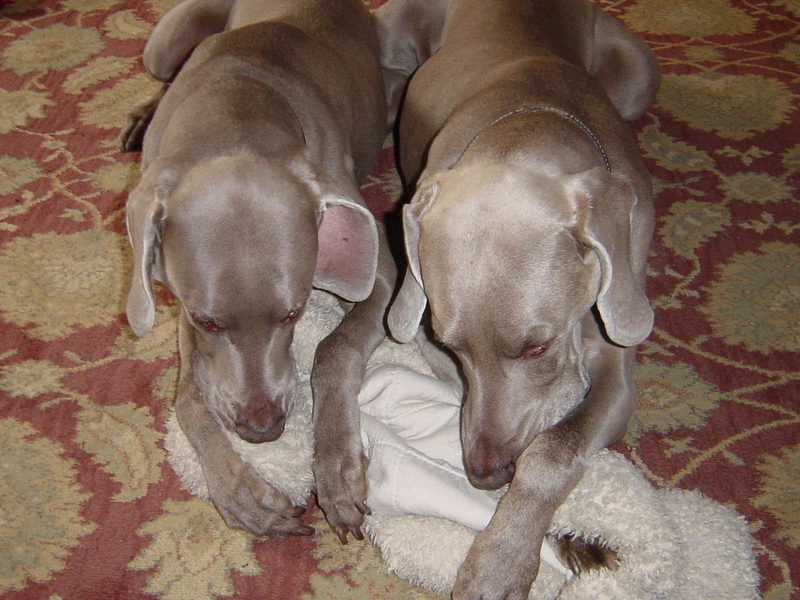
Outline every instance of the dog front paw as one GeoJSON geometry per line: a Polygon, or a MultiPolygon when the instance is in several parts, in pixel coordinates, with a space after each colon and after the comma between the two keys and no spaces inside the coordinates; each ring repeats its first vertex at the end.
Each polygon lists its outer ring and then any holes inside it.
{"type": "Polygon", "coordinates": [[[491,531],[491,523],[489,528],[478,534],[464,562],[459,569],[452,594],[453,600],[526,600],[539,568],[539,554],[535,544],[528,544],[528,531],[517,531],[514,535],[504,536],[491,531]]]}
{"type": "Polygon", "coordinates": [[[337,535],[342,544],[347,544],[348,534],[359,540],[365,539],[361,529],[365,515],[370,513],[366,504],[367,488],[365,459],[360,452],[357,456],[329,455],[318,452],[315,458],[314,472],[315,476],[317,501],[332,529],[337,535]]]}
{"type": "Polygon", "coordinates": [[[302,523],[300,519],[306,508],[292,505],[289,499],[270,484],[262,479],[247,464],[237,471],[225,473],[208,481],[209,496],[225,522],[231,528],[245,530],[257,536],[299,536],[312,534],[314,529],[302,523]]]}

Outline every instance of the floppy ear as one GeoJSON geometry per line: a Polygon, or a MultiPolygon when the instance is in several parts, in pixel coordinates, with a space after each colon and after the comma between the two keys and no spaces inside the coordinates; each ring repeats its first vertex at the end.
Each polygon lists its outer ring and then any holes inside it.
{"type": "Polygon", "coordinates": [[[198,44],[211,35],[224,31],[235,0],[184,0],[168,11],[156,25],[144,49],[143,62],[149,73],[155,78],[161,81],[167,81],[172,78],[198,44]]]}
{"type": "Polygon", "coordinates": [[[402,285],[389,310],[387,320],[389,331],[398,342],[405,343],[413,339],[418,329],[427,304],[420,267],[419,249],[420,231],[419,221],[438,191],[438,183],[423,187],[415,196],[410,203],[403,208],[403,222],[405,245],[408,265],[402,285]]]}
{"type": "Polygon", "coordinates": [[[596,168],[577,176],[573,191],[578,225],[575,234],[578,239],[596,252],[599,258],[601,269],[601,282],[597,302],[597,306],[609,337],[612,341],[623,346],[633,346],[644,340],[652,330],[654,315],[635,271],[632,240],[634,236],[633,228],[638,226],[649,227],[648,224],[637,224],[634,219],[634,209],[638,201],[633,188],[627,178],[596,168]]]}
{"type": "Polygon", "coordinates": [[[377,226],[371,213],[361,205],[347,198],[338,196],[328,196],[322,199],[322,213],[318,233],[318,254],[313,286],[331,292],[350,302],[358,302],[367,298],[372,291],[376,274],[378,258],[378,237],[377,226]]]}
{"type": "Polygon", "coordinates": [[[154,273],[161,226],[164,215],[164,207],[155,185],[144,178],[131,193],[128,200],[126,217],[129,239],[133,253],[133,273],[127,303],[127,315],[130,326],[138,337],[144,337],[151,331],[155,318],[155,302],[151,280],[154,273]]]}

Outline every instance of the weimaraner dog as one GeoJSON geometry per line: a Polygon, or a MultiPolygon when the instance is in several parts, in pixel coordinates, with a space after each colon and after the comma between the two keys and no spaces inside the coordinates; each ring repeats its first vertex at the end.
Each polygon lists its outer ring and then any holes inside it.
{"type": "Polygon", "coordinates": [[[386,135],[387,113],[373,18],[360,0],[185,0],[167,13],[154,30],[144,52],[145,66],[156,79],[171,82],[164,93],[137,113],[123,136],[128,147],[143,133],[142,180],[128,198],[127,222],[134,255],[133,278],[127,306],[129,322],[137,335],[146,336],[154,323],[155,301],[151,278],[162,281],[182,305],[179,328],[181,373],[175,410],[180,424],[197,453],[207,479],[211,498],[228,525],[260,535],[311,533],[298,517],[304,512],[242,462],[230,445],[226,429],[255,444],[278,439],[298,395],[295,366],[290,347],[295,323],[302,314],[313,287],[324,289],[355,305],[332,334],[318,346],[313,374],[317,498],[333,529],[345,540],[348,533],[360,538],[366,494],[357,399],[368,357],[385,336],[384,316],[396,279],[392,258],[358,190],[358,182],[371,170],[386,135]]]}
{"type": "MultiPolygon", "coordinates": [[[[400,342],[414,338],[428,305],[431,331],[443,350],[426,349],[440,376],[465,387],[461,429],[464,463],[472,484],[489,490],[510,483],[488,528],[478,535],[458,575],[453,594],[457,600],[518,600],[526,598],[539,569],[539,549],[554,512],[580,479],[588,456],[622,437],[634,406],[636,394],[632,372],[636,347],[652,329],[653,313],[644,292],[646,260],[654,223],[650,181],[626,121],[641,116],[656,93],[661,73],[651,49],[620,23],[583,0],[391,0],[376,14],[391,104],[399,103],[403,81],[413,72],[399,115],[399,162],[405,178],[416,183],[415,194],[402,215],[409,267],[388,319],[391,332],[400,342]],[[443,360],[448,353],[456,356],[460,372],[443,360]]],[[[595,561],[610,563],[591,544],[568,558],[575,571],[595,561]]]]}

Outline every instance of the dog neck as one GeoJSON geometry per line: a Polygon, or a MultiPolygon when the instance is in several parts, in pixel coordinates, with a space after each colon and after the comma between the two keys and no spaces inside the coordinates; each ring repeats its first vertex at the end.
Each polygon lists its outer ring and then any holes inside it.
{"type": "Polygon", "coordinates": [[[466,145],[454,163],[456,163],[466,154],[470,147],[481,134],[492,127],[515,115],[537,113],[544,113],[558,116],[577,127],[591,142],[597,151],[602,160],[606,170],[612,172],[610,161],[606,152],[598,137],[589,126],[576,116],[564,110],[554,107],[544,106],[518,108],[510,111],[497,118],[475,134],[466,145]]]}

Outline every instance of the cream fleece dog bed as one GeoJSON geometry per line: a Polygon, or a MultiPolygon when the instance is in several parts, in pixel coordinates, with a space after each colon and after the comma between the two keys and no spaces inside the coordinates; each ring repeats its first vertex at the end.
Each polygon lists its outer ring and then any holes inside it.
{"type": "MultiPolygon", "coordinates": [[[[363,443],[370,460],[368,471],[370,516],[365,529],[390,570],[415,584],[439,593],[450,593],[458,570],[477,532],[487,525],[500,494],[472,489],[461,467],[458,433],[458,398],[433,376],[413,344],[401,346],[387,341],[374,353],[361,395],[363,443]]],[[[555,515],[550,532],[603,539],[619,553],[619,569],[591,571],[573,578],[545,544],[542,549],[542,566],[529,598],[539,600],[751,600],[760,598],[751,538],[745,521],[739,514],[693,491],[654,489],[623,455],[605,450],[591,458],[586,475],[555,515]]],[[[296,412],[279,441],[253,446],[232,435],[231,439],[238,452],[269,481],[298,504],[305,503],[312,485],[311,463],[310,390],[306,384],[296,412]]],[[[334,298],[316,291],[297,329],[293,348],[302,380],[307,380],[316,345],[340,320],[342,313],[334,298]]],[[[190,493],[207,498],[205,479],[194,452],[172,416],[169,421],[166,446],[170,463],[190,493]]]]}

